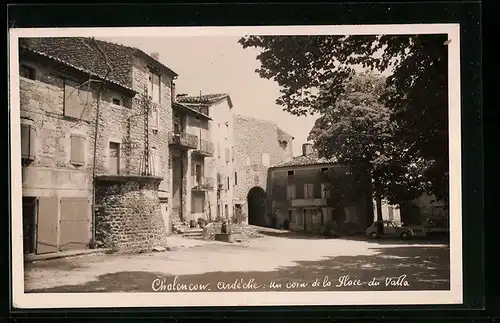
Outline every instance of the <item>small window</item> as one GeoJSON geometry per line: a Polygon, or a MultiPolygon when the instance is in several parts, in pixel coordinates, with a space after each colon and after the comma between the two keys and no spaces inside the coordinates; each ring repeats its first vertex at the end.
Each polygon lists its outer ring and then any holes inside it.
{"type": "Polygon", "coordinates": [[[121,100],[118,98],[113,98],[112,101],[113,104],[116,105],[117,105],[121,106],[122,104],[121,100]]]}
{"type": "Polygon", "coordinates": [[[295,174],[294,170],[290,170],[288,171],[287,172],[287,177],[290,177],[295,175],[295,174]]]}
{"type": "Polygon", "coordinates": [[[329,171],[328,167],[325,167],[321,168],[321,173],[324,173],[325,174],[329,172],[329,171]]]}
{"type": "Polygon", "coordinates": [[[235,172],[234,175],[234,185],[237,185],[238,181],[237,172],[235,172]]]}
{"type": "Polygon", "coordinates": [[[228,175],[226,181],[227,183],[226,190],[229,190],[230,186],[230,178],[228,175]]]}
{"type": "Polygon", "coordinates": [[[70,138],[71,140],[71,153],[70,160],[71,164],[78,166],[81,166],[85,164],[85,137],[81,135],[72,134],[70,138]]]}
{"type": "Polygon", "coordinates": [[[20,65],[20,76],[34,80],[35,80],[35,69],[31,67],[24,65],[20,65]]]}

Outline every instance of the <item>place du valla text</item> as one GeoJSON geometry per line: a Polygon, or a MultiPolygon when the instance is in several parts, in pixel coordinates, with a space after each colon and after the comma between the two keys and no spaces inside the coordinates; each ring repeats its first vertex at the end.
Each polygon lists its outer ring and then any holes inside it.
{"type": "Polygon", "coordinates": [[[344,289],[353,289],[366,287],[369,288],[385,288],[389,289],[393,288],[410,287],[410,283],[407,279],[407,275],[402,275],[395,277],[374,277],[370,280],[362,280],[348,275],[344,275],[334,279],[326,276],[309,281],[300,280],[296,281],[281,281],[259,282],[252,278],[241,278],[230,281],[222,281],[198,283],[192,283],[188,281],[182,281],[178,276],[170,277],[158,277],[153,280],[151,286],[152,290],[156,292],[206,292],[213,291],[217,292],[232,291],[240,291],[289,290],[309,290],[323,289],[332,290],[341,288],[344,289]]]}

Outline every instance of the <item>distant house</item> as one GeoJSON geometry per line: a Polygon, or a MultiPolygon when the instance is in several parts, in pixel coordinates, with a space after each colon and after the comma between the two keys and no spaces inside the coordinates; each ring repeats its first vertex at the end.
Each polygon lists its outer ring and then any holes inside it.
{"type": "Polygon", "coordinates": [[[373,222],[373,209],[371,193],[371,184],[367,176],[361,176],[361,181],[355,181],[350,173],[349,167],[337,164],[334,160],[330,160],[318,157],[311,144],[303,144],[303,154],[287,162],[283,162],[269,168],[269,172],[267,188],[268,211],[263,222],[266,226],[281,227],[288,221],[290,230],[299,231],[323,233],[327,224],[332,223],[342,229],[361,232],[373,222]]]}

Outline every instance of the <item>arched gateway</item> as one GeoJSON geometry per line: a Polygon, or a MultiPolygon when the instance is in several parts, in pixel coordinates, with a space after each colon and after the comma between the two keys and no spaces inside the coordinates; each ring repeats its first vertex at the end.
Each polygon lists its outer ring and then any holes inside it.
{"type": "Polygon", "coordinates": [[[266,192],[260,187],[257,186],[252,188],[249,192],[247,196],[248,208],[248,223],[252,225],[265,226],[267,225],[266,216],[266,192]]]}

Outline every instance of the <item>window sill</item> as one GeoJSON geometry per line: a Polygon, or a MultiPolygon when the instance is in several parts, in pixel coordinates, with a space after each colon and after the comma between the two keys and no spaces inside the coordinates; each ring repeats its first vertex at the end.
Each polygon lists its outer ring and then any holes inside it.
{"type": "Polygon", "coordinates": [[[74,166],[80,167],[85,165],[85,162],[80,162],[70,161],[70,163],[74,166]]]}

